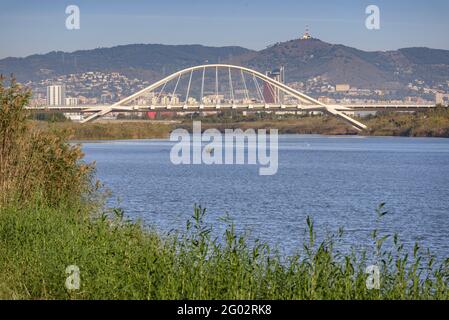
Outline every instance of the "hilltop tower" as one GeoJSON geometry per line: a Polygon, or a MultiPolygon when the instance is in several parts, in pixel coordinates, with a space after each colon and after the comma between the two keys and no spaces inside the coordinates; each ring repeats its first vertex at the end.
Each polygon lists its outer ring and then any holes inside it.
{"type": "Polygon", "coordinates": [[[306,28],[304,33],[301,38],[303,40],[307,40],[312,39],[312,35],[311,37],[309,30],[309,26],[307,25],[306,24],[306,28]]]}

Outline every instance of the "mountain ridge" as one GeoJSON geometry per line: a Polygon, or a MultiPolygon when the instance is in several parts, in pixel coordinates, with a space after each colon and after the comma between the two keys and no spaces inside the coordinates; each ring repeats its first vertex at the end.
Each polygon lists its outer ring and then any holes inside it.
{"type": "Polygon", "coordinates": [[[319,77],[333,84],[344,83],[361,88],[400,89],[417,80],[433,85],[440,85],[449,80],[449,50],[420,47],[401,48],[397,50],[379,51],[366,51],[340,44],[333,44],[316,39],[301,40],[297,39],[277,43],[264,49],[257,51],[235,46],[214,47],[199,45],[129,44],[110,47],[78,50],[72,52],[54,51],[44,54],[35,54],[22,58],[9,57],[0,60],[0,73],[7,74],[14,73],[19,81],[35,81],[66,74],[92,71],[117,72],[142,80],[153,81],[180,69],[194,65],[209,63],[232,63],[250,67],[262,72],[281,66],[286,66],[286,82],[304,81],[311,78],[319,77]]]}

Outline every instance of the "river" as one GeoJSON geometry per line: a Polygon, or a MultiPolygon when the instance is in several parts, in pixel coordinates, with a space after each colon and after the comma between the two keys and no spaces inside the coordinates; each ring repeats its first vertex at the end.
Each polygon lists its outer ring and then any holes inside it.
{"type": "Polygon", "coordinates": [[[315,229],[320,237],[341,227],[345,230],[341,243],[344,248],[371,246],[370,233],[375,227],[388,234],[397,233],[408,248],[417,241],[440,257],[449,257],[449,139],[380,137],[341,137],[305,135],[284,135],[279,137],[279,167],[276,175],[260,176],[256,165],[173,165],[170,160],[170,151],[174,143],[167,140],[144,140],[88,142],[81,144],[87,161],[96,161],[97,177],[113,192],[108,204],[123,208],[127,216],[133,219],[140,219],[146,224],[165,232],[185,229],[186,221],[192,216],[194,203],[207,207],[207,222],[215,227],[217,234],[223,230],[223,221],[219,218],[227,215],[233,220],[239,232],[247,231],[250,238],[265,241],[289,254],[301,249],[304,233],[306,216],[311,216],[315,223],[315,229]],[[375,211],[378,205],[384,202],[387,213],[379,222],[375,211]]]}

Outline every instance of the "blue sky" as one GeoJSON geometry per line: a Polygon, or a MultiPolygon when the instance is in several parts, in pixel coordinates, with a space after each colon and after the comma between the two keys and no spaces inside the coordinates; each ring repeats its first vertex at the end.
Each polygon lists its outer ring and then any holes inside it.
{"type": "Polygon", "coordinates": [[[55,50],[71,51],[134,43],[197,44],[217,46],[238,45],[253,49],[261,49],[272,43],[298,38],[308,24],[313,36],[332,43],[339,43],[367,50],[387,50],[415,46],[449,49],[449,0],[410,1],[402,0],[309,0],[257,0],[183,0],[122,0],[0,0],[0,58],[11,56],[25,56],[36,53],[44,53],[55,50]],[[365,28],[365,8],[372,3],[380,7],[382,29],[374,31],[365,28]],[[72,4],[79,5],[81,30],[67,30],[65,26],[66,15],[65,7],[72,4]]]}

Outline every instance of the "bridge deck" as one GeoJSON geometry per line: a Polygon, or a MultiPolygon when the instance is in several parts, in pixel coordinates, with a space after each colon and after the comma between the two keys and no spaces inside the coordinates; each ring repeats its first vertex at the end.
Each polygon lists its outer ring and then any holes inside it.
{"type": "MultiPolygon", "coordinates": [[[[179,111],[177,112],[202,111],[238,110],[251,111],[323,111],[323,107],[318,105],[292,105],[287,104],[283,105],[275,104],[223,104],[219,105],[156,105],[144,106],[138,105],[113,107],[111,111],[132,112],[163,111],[179,111]]],[[[436,107],[433,105],[390,104],[368,104],[364,105],[327,105],[338,111],[345,111],[349,112],[360,111],[413,111],[428,110],[436,107]]],[[[81,112],[85,113],[94,112],[100,112],[106,110],[110,110],[111,105],[82,105],[78,106],[53,106],[27,107],[28,110],[36,112],[55,112],[76,113],[81,112]]]]}

